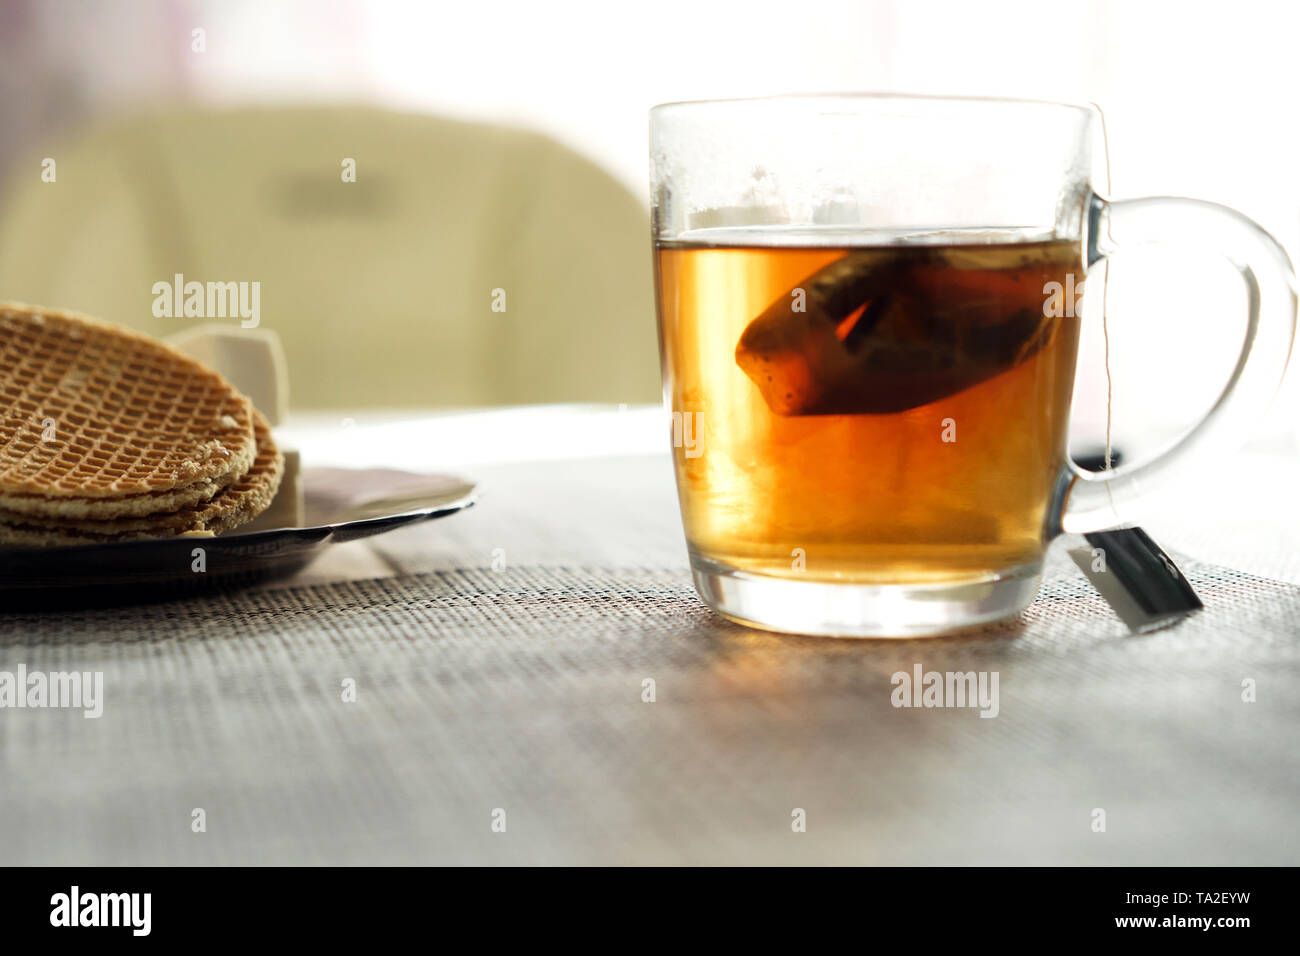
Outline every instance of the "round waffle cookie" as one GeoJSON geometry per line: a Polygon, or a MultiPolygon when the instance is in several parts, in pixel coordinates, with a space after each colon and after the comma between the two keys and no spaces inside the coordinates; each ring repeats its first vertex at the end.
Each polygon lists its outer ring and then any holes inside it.
{"type": "MultiPolygon", "coordinates": [[[[62,497],[50,498],[38,495],[0,494],[0,513],[25,516],[42,521],[51,515],[55,520],[70,519],[91,519],[96,520],[119,517],[139,517],[177,509],[209,500],[224,488],[221,480],[205,480],[165,492],[144,493],[111,498],[62,497]]],[[[224,476],[224,481],[228,482],[235,476],[224,476]]]]}
{"type": "Polygon", "coordinates": [[[47,518],[101,518],[154,512],[199,503],[249,470],[257,450],[251,403],[221,376],[164,343],[133,331],[81,315],[18,304],[0,304],[0,508],[34,517],[42,526],[47,518]]]}
{"type": "Polygon", "coordinates": [[[244,474],[207,501],[175,510],[146,516],[101,520],[65,518],[36,519],[0,508],[0,542],[28,546],[57,546],[183,535],[208,536],[228,531],[253,519],[269,505],[278,490],[284,469],[284,459],[273,440],[268,423],[260,413],[253,411],[257,450],[252,467],[244,474]]]}

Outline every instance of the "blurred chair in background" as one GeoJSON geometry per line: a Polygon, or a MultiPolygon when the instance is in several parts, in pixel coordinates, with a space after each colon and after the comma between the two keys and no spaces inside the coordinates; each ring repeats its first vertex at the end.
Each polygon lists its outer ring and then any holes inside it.
{"type": "Polygon", "coordinates": [[[651,402],[659,395],[646,212],[636,198],[597,166],[544,136],[515,129],[357,107],[158,112],[97,127],[64,144],[52,143],[12,166],[0,206],[0,298],[73,309],[163,335],[207,319],[154,316],[154,285],[182,274],[186,282],[260,282],[260,325],[280,334],[290,365],[293,407],[462,406],[574,401],[651,402]],[[42,159],[53,158],[55,182],[42,180],[42,159]]]}

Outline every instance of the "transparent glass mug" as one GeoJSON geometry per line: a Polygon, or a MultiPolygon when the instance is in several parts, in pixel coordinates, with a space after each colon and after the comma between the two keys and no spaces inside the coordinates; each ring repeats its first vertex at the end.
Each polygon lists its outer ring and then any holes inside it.
{"type": "Polygon", "coordinates": [[[651,176],[658,315],[665,402],[670,411],[679,498],[696,588],[714,610],[741,623],[796,633],[849,636],[914,636],[939,633],[1015,615],[1033,601],[1047,544],[1059,533],[1096,531],[1136,519],[1143,497],[1202,453],[1228,451],[1265,409],[1284,374],[1296,320],[1295,278],[1284,250],[1256,224],[1226,207],[1178,197],[1109,201],[1094,190],[1092,171],[1100,167],[1100,115],[1091,107],[1020,101],[846,94],[667,104],[651,110],[651,176]],[[1082,473],[1066,454],[1084,277],[1117,248],[1146,243],[1183,243],[1220,252],[1238,268],[1249,293],[1248,329],[1235,370],[1206,417],[1157,457],[1100,474],[1082,473]]]}

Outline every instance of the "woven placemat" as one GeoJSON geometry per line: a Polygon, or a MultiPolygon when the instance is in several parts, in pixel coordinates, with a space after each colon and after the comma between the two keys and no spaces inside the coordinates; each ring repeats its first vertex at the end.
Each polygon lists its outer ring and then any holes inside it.
{"type": "Polygon", "coordinates": [[[764,863],[1297,863],[1293,815],[1300,764],[1294,733],[1300,712],[1300,588],[1191,561],[1183,566],[1207,608],[1173,629],[1131,637],[1070,562],[1054,551],[1042,594],[1021,620],[959,637],[898,643],[793,638],[750,630],[718,619],[700,604],[680,567],[491,566],[213,596],[189,602],[61,614],[0,615],[0,669],[103,671],[104,715],[91,720],[72,710],[0,710],[0,863],[764,863]],[[973,708],[896,708],[891,703],[893,673],[925,670],[998,673],[999,715],[986,720],[973,708]],[[1243,702],[1243,681],[1255,681],[1255,702],[1243,702]],[[207,830],[193,832],[198,808],[207,830]]]}

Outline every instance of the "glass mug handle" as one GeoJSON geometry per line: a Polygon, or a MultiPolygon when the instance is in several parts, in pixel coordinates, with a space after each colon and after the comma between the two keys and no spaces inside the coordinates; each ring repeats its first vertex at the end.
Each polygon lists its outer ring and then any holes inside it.
{"type": "Polygon", "coordinates": [[[1247,329],[1238,359],[1227,383],[1206,415],[1154,458],[1101,473],[1086,473],[1067,459],[1056,530],[1070,534],[1097,531],[1134,521],[1145,498],[1192,462],[1212,452],[1234,452],[1273,399],[1284,375],[1296,330],[1297,280],[1285,250],[1260,225],[1233,209],[1210,202],[1176,197],[1154,197],[1112,201],[1093,194],[1088,203],[1087,269],[1091,269],[1115,251],[1145,245],[1191,244],[1220,253],[1239,270],[1248,293],[1247,329]]]}

